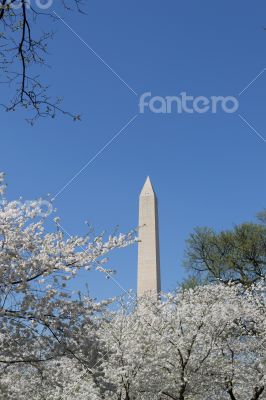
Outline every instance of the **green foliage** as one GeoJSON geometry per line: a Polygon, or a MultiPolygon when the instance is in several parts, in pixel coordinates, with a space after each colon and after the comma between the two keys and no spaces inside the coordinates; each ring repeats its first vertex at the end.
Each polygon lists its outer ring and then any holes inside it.
{"type": "MultiPolygon", "coordinates": [[[[227,283],[231,281],[240,283],[247,286],[265,277],[266,273],[266,225],[258,223],[244,223],[234,227],[232,230],[222,231],[218,233],[209,228],[196,228],[187,241],[187,245],[185,261],[185,265],[192,274],[186,284],[195,284],[199,279],[200,283],[206,279],[209,282],[220,281],[227,283]]],[[[266,212],[264,211],[258,215],[261,222],[266,221],[266,212]]]]}

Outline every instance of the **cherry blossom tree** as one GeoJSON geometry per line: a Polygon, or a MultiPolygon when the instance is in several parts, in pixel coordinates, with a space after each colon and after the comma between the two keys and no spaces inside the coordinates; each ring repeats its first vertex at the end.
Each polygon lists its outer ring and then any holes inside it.
{"type": "Polygon", "coordinates": [[[7,400],[23,400],[27,399],[40,400],[68,400],[74,398],[80,400],[87,400],[89,395],[89,400],[101,400],[101,393],[100,384],[95,385],[94,381],[95,377],[87,372],[81,364],[76,360],[67,357],[63,357],[55,361],[44,362],[40,368],[36,365],[27,364],[23,366],[13,365],[2,371],[0,382],[0,389],[1,397],[7,400]]]}
{"type": "MultiPolygon", "coordinates": [[[[54,400],[70,399],[87,400],[135,400],[265,400],[266,352],[265,348],[266,332],[265,284],[261,282],[246,290],[240,285],[211,285],[164,295],[163,301],[156,301],[149,296],[133,303],[119,305],[111,311],[106,310],[98,320],[95,336],[101,355],[92,367],[93,373],[75,358],[63,356],[59,360],[45,361],[45,367],[37,371],[35,365],[27,364],[22,375],[21,366],[13,365],[1,377],[0,383],[6,391],[8,400],[22,400],[26,398],[37,400],[45,399],[54,400]],[[11,378],[16,377],[14,386],[10,385],[11,378]]],[[[86,345],[80,347],[80,357],[87,361],[91,360],[91,356],[85,354],[86,345]]],[[[90,336],[88,329],[86,335],[90,336]]]]}
{"type": "Polygon", "coordinates": [[[55,219],[55,230],[46,232],[46,219],[40,216],[42,212],[39,201],[34,201],[29,204],[18,201],[7,201],[4,194],[5,190],[3,173],[0,177],[0,190],[3,195],[0,208],[0,368],[5,369],[15,364],[23,364],[27,363],[37,367],[48,360],[54,360],[64,356],[68,356],[76,360],[89,369],[97,357],[97,347],[96,332],[98,316],[108,302],[97,303],[88,297],[72,293],[68,286],[68,282],[76,276],[81,269],[89,271],[93,268],[106,272],[107,255],[111,250],[124,247],[134,241],[133,234],[112,236],[105,240],[103,235],[92,237],[66,236],[60,225],[59,220],[55,219]]]}
{"type": "Polygon", "coordinates": [[[115,400],[169,400],[252,400],[265,399],[266,352],[265,347],[266,334],[265,319],[265,284],[254,286],[248,290],[239,285],[227,286],[222,284],[181,291],[175,295],[167,294],[164,302],[159,303],[150,298],[143,299],[133,312],[128,313],[123,310],[118,313],[112,324],[107,324],[102,333],[108,350],[108,356],[103,364],[106,379],[111,383],[105,398],[115,400]]]}

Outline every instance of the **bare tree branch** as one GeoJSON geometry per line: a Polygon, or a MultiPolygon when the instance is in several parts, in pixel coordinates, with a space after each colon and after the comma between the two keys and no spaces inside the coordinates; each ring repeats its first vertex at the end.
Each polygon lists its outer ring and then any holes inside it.
{"type": "MultiPolygon", "coordinates": [[[[37,23],[45,18],[45,24],[48,18],[53,22],[57,19],[45,6],[40,0],[22,0],[18,2],[15,0],[0,0],[0,83],[8,85],[12,94],[10,99],[1,103],[2,108],[8,112],[15,111],[20,107],[30,114],[27,120],[32,125],[39,117],[49,117],[54,118],[58,112],[70,117],[74,120],[80,120],[80,116],[69,111],[64,110],[61,106],[62,99],[58,97],[51,98],[48,92],[49,86],[42,81],[41,76],[35,73],[36,69],[46,66],[46,60],[49,41],[53,39],[54,33],[50,30],[42,31],[37,23]]],[[[82,13],[81,6],[81,0],[61,0],[61,4],[65,10],[70,10],[73,6],[77,11],[82,13]]]]}

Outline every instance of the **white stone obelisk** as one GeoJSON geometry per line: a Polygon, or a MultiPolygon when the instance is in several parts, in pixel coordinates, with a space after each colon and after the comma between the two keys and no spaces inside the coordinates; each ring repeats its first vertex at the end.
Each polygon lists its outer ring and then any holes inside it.
{"type": "Polygon", "coordinates": [[[158,220],[158,212],[157,199],[149,177],[148,176],[140,194],[139,203],[139,232],[138,255],[138,288],[137,286],[138,297],[140,297],[144,294],[150,293],[156,295],[161,291],[160,272],[160,260],[159,243],[158,220]]]}

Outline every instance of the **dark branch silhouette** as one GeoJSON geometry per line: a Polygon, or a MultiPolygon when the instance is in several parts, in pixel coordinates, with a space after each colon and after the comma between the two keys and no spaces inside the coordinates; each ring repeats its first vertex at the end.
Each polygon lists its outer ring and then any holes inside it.
{"type": "MultiPolygon", "coordinates": [[[[81,117],[63,109],[61,105],[62,99],[58,97],[52,99],[48,92],[49,86],[43,82],[42,78],[37,70],[46,65],[46,58],[48,50],[49,41],[53,38],[54,34],[51,30],[46,31],[42,31],[39,26],[39,21],[46,19],[44,22],[47,26],[47,18],[57,21],[56,16],[52,13],[51,8],[46,8],[50,3],[51,7],[53,2],[40,0],[0,0],[0,83],[8,85],[11,94],[10,99],[1,102],[1,106],[8,112],[15,111],[21,106],[29,115],[27,121],[32,124],[40,117],[49,117],[54,118],[58,112],[71,117],[74,120],[79,120],[81,117]]],[[[81,13],[81,0],[60,0],[61,4],[67,11],[74,7],[81,13]]]]}

